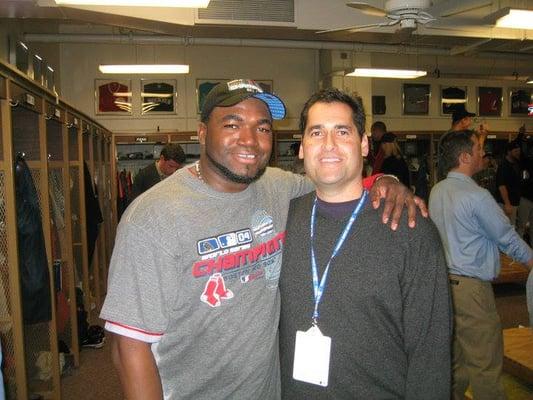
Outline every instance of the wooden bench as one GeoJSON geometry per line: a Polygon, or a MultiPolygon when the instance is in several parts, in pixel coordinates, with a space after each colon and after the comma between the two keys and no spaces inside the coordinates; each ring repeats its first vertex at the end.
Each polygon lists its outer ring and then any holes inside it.
{"type": "Polygon", "coordinates": [[[511,258],[504,254],[500,254],[501,268],[500,275],[493,282],[494,284],[507,283],[525,283],[527,280],[529,272],[528,268],[520,262],[513,261],[511,258]]]}
{"type": "Polygon", "coordinates": [[[504,371],[529,383],[533,383],[533,329],[529,328],[512,328],[503,330],[504,350],[504,356],[503,367],[504,371]]]}

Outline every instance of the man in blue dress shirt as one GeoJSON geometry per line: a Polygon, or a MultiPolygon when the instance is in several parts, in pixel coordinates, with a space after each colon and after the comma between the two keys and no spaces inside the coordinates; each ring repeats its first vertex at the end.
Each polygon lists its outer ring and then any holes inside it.
{"type": "Polygon", "coordinates": [[[515,260],[525,263],[530,269],[533,265],[533,251],[518,235],[501,209],[487,190],[479,187],[471,177],[482,168],[483,149],[476,133],[470,130],[448,132],[441,140],[439,154],[439,163],[448,176],[432,189],[429,201],[430,214],[439,231],[444,247],[448,269],[454,309],[453,384],[454,399],[463,399],[465,391],[470,383],[475,400],[506,399],[501,380],[503,354],[503,342],[500,321],[496,308],[491,282],[500,272],[499,249],[515,260]]]}

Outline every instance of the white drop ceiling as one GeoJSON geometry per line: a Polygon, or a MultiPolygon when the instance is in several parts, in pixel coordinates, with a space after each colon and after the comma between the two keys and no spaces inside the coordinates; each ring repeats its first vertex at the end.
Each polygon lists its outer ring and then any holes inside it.
{"type": "MultiPolygon", "coordinates": [[[[390,44],[415,47],[423,54],[424,50],[439,49],[446,51],[451,55],[474,54],[479,52],[499,54],[504,57],[533,60],[533,30],[498,29],[486,23],[486,17],[504,7],[514,7],[533,10],[533,0],[494,0],[490,5],[447,18],[460,26],[450,29],[431,29],[420,24],[413,34],[397,33],[395,28],[377,28],[353,33],[341,32],[325,34],[316,34],[320,30],[346,27],[355,25],[373,23],[384,19],[366,15],[357,10],[347,7],[344,0],[247,0],[246,5],[253,14],[257,9],[257,21],[239,20],[230,12],[226,18],[216,20],[199,18],[197,10],[187,9],[116,7],[57,7],[53,0],[1,0],[0,5],[0,18],[15,18],[24,19],[26,28],[33,21],[40,21],[39,27],[44,22],[56,28],[47,31],[63,32],[72,30],[72,26],[79,25],[89,33],[98,32],[98,27],[110,27],[115,34],[144,35],[167,35],[194,38],[233,38],[337,42],[376,45],[390,44]],[[271,21],[271,17],[262,19],[266,11],[284,13],[293,12],[293,22],[284,15],[281,21],[271,21]]],[[[213,5],[231,7],[232,3],[239,5],[237,0],[212,0],[213,5]]],[[[435,4],[451,5],[458,4],[458,0],[433,0],[435,4]]],[[[367,0],[369,4],[384,8],[384,0],[367,0]]],[[[459,4],[466,4],[474,0],[462,0],[459,4]]],[[[38,29],[30,29],[31,33],[39,33],[38,29]]]]}

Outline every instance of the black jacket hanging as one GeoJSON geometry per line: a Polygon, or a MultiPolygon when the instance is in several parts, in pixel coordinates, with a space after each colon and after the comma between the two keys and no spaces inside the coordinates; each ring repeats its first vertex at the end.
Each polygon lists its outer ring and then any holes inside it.
{"type": "Polygon", "coordinates": [[[98,232],[99,224],[103,222],[102,212],[99,205],[98,198],[87,164],[84,161],[84,176],[85,198],[86,220],[86,225],[88,252],[88,264],[90,267],[95,248],[95,244],[98,236],[98,232]]]}
{"type": "Polygon", "coordinates": [[[24,323],[29,324],[51,321],[51,293],[49,272],[42,223],[41,213],[38,201],[37,192],[29,168],[22,157],[18,156],[15,163],[15,184],[19,266],[21,280],[23,315],[24,323]]]}

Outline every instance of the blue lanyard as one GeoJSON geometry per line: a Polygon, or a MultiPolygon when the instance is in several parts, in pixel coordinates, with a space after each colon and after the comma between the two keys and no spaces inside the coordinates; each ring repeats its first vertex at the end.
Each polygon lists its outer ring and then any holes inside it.
{"type": "Polygon", "coordinates": [[[321,301],[326,286],[327,278],[331,262],[335,258],[342,247],[350,231],[353,224],[357,218],[367,198],[368,192],[364,190],[360,201],[353,211],[349,220],[346,224],[343,231],[339,237],[324,271],[319,284],[318,271],[314,247],[315,222],[316,216],[317,199],[315,198],[312,210],[310,226],[311,238],[311,265],[313,282],[314,300],[313,324],[316,325],[319,317],[318,307],[321,301]]]}

